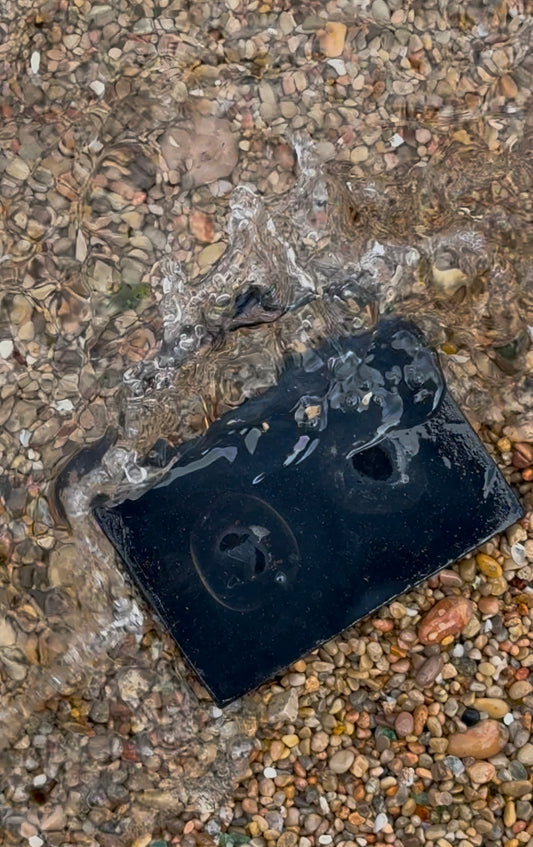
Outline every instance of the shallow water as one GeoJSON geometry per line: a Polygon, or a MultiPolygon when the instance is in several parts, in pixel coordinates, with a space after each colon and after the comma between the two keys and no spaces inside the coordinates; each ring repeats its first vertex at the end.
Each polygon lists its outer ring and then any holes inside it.
{"type": "MultiPolygon", "coordinates": [[[[282,39],[261,45],[266,24],[251,12],[238,31],[218,37],[216,24],[204,32],[209,6],[183,11],[180,27],[162,25],[163,15],[150,30],[112,36],[128,62],[102,49],[98,69],[107,90],[84,88],[85,78],[99,75],[75,55],[48,58],[63,89],[49,108],[28,58],[38,51],[43,75],[60,4],[47,4],[43,25],[8,16],[10,34],[3,42],[5,110],[2,198],[0,338],[8,342],[3,362],[2,466],[11,489],[26,489],[30,521],[11,509],[4,539],[8,552],[30,543],[6,568],[4,606],[21,610],[31,622],[7,658],[3,719],[13,736],[38,706],[62,692],[78,690],[106,653],[142,639],[145,614],[116,565],[113,552],[88,517],[89,498],[100,492],[117,498],[160,477],[161,470],[148,472],[141,463],[159,437],[177,443],[203,432],[212,420],[275,383],[287,353],[305,351],[325,338],[373,326],[382,314],[396,313],[416,321],[436,349],[453,395],[476,428],[508,426],[523,439],[532,433],[533,220],[531,74],[531,26],[523,10],[499,15],[480,3],[469,10],[466,23],[450,6],[447,12],[455,40],[442,57],[463,72],[469,56],[474,81],[456,93],[397,95],[365,112],[353,90],[336,95],[339,120],[280,124],[253,109],[287,68],[305,67],[315,100],[327,95],[312,80],[322,60],[302,45],[290,57],[282,39]],[[383,148],[360,164],[351,153],[363,138],[370,149],[380,139],[383,148]],[[86,446],[91,451],[67,480],[61,473],[86,446]],[[521,94],[507,96],[503,70],[515,75],[521,94]],[[39,563],[28,584],[19,576],[26,558],[39,563]],[[45,592],[34,637],[35,591],[45,592]],[[29,171],[8,165],[16,157],[32,161],[29,171]],[[60,477],[62,500],[54,496],[49,481],[60,477]],[[192,234],[186,228],[191,212],[201,212],[192,234]],[[193,30],[188,40],[179,34],[186,19],[193,30]],[[427,130],[427,143],[416,141],[419,130],[427,130]],[[112,429],[113,445],[100,441],[112,429]]],[[[366,45],[376,26],[363,15],[353,36],[355,53],[366,45]]],[[[72,7],[66,29],[101,31],[72,7]]],[[[324,13],[319,7],[316,16],[293,13],[304,33],[319,27],[324,13]]],[[[187,721],[196,706],[184,693],[187,721]]],[[[395,39],[390,25],[375,35],[395,39]]]]}

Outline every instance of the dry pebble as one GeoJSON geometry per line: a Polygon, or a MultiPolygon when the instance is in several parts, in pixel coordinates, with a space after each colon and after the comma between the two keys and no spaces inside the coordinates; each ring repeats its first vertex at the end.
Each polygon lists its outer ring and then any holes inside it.
{"type": "Polygon", "coordinates": [[[525,765],[529,767],[533,767],[533,744],[528,742],[518,749],[517,756],[518,761],[525,765]]]}
{"type": "Polygon", "coordinates": [[[484,712],[491,718],[501,718],[509,712],[509,705],[505,700],[498,698],[476,698],[474,701],[474,705],[479,711],[484,712]]]}
{"type": "Polygon", "coordinates": [[[447,750],[449,755],[461,757],[472,757],[478,759],[488,759],[500,753],[508,740],[508,734],[503,725],[492,719],[487,719],[461,733],[454,733],[449,736],[447,750]]]}
{"type": "Polygon", "coordinates": [[[402,712],[395,718],[394,727],[396,732],[399,737],[405,737],[411,735],[414,729],[414,719],[412,714],[408,712],[402,712]]]}
{"type": "Polygon", "coordinates": [[[467,772],[472,782],[479,784],[485,784],[494,780],[496,776],[496,768],[492,763],[488,762],[478,761],[467,768],[467,772]]]}
{"type": "Polygon", "coordinates": [[[508,692],[510,698],[514,701],[519,701],[530,695],[533,690],[533,685],[527,680],[521,680],[514,683],[509,687],[508,692]]]}
{"type": "Polygon", "coordinates": [[[329,761],[329,767],[334,773],[343,774],[347,772],[351,767],[355,758],[355,753],[351,750],[340,750],[333,755],[329,761]]]}

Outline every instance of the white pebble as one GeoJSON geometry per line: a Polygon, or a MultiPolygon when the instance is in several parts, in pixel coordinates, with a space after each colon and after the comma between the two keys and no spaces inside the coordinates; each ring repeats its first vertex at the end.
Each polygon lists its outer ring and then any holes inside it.
{"type": "Polygon", "coordinates": [[[211,713],[213,718],[217,718],[221,717],[223,713],[221,709],[215,706],[213,707],[212,708],[211,713]]]}
{"type": "Polygon", "coordinates": [[[333,840],[331,835],[330,835],[325,834],[318,837],[319,844],[323,845],[327,845],[331,844],[332,840],[333,840]]]}
{"type": "Polygon", "coordinates": [[[31,437],[31,433],[28,429],[24,429],[20,431],[19,436],[19,440],[20,442],[23,447],[27,447],[29,443],[31,437]]]}
{"type": "Polygon", "coordinates": [[[10,339],[5,339],[0,342],[0,358],[5,359],[11,356],[14,348],[13,341],[10,339]]]}
{"type": "Polygon", "coordinates": [[[341,59],[329,59],[328,63],[336,72],[340,76],[344,76],[346,72],[345,62],[341,59]]]}
{"type": "Polygon", "coordinates": [[[51,404],[53,408],[60,412],[69,412],[73,410],[74,406],[71,400],[67,398],[55,401],[51,404]]]}
{"type": "Polygon", "coordinates": [[[374,833],[380,832],[388,823],[388,818],[385,813],[381,813],[376,816],[374,827],[374,833]]]}
{"type": "Polygon", "coordinates": [[[33,785],[36,787],[42,786],[46,783],[47,779],[46,775],[44,774],[39,774],[33,778],[33,785]]]}
{"type": "Polygon", "coordinates": [[[30,65],[32,73],[37,74],[39,70],[41,57],[39,52],[35,51],[31,53],[30,65]]]}
{"type": "Polygon", "coordinates": [[[517,564],[521,566],[525,564],[526,560],[526,553],[525,548],[522,544],[518,543],[513,544],[511,548],[511,554],[513,561],[517,564]]]}
{"type": "Polygon", "coordinates": [[[514,717],[513,717],[512,713],[507,713],[503,718],[503,723],[507,726],[511,725],[514,721],[514,717]]]}
{"type": "Polygon", "coordinates": [[[403,138],[400,134],[396,133],[391,137],[391,147],[396,148],[400,146],[404,143],[404,139],[403,138]]]}
{"type": "Polygon", "coordinates": [[[452,651],[452,655],[457,658],[465,656],[464,655],[464,646],[461,644],[456,644],[453,649],[452,651]]]}
{"type": "Polygon", "coordinates": [[[271,767],[266,767],[263,772],[265,778],[273,779],[277,776],[277,772],[275,768],[271,767]]]}
{"type": "Polygon", "coordinates": [[[97,96],[101,96],[105,90],[105,84],[100,80],[95,80],[90,83],[90,87],[97,96]]]}
{"type": "Polygon", "coordinates": [[[36,835],[30,837],[28,841],[29,847],[41,847],[44,843],[43,839],[36,835]]]}

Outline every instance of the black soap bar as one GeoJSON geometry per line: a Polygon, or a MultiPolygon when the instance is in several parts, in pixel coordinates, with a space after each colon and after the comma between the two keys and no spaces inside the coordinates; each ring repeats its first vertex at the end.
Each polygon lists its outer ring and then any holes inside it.
{"type": "Polygon", "coordinates": [[[375,331],[331,341],[287,363],[276,386],[216,421],[203,436],[180,447],[168,475],[154,489],[112,508],[94,507],[95,516],[138,584],[217,703],[225,704],[264,682],[304,654],[509,526],[523,515],[519,503],[447,391],[437,358],[415,326],[400,319],[383,319],[375,331]]]}

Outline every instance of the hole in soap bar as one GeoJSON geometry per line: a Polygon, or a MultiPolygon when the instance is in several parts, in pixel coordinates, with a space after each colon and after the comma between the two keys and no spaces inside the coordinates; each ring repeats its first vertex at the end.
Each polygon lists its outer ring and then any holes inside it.
{"type": "Polygon", "coordinates": [[[223,536],[219,544],[219,548],[220,552],[225,553],[233,560],[249,565],[253,574],[260,574],[264,572],[267,564],[267,558],[264,552],[254,541],[251,532],[247,531],[241,534],[233,531],[223,536]]]}
{"type": "Polygon", "coordinates": [[[394,470],[391,459],[386,451],[381,445],[377,445],[354,455],[351,460],[355,470],[362,475],[378,481],[385,481],[391,477],[394,470]]]}

